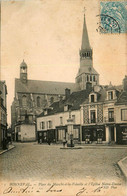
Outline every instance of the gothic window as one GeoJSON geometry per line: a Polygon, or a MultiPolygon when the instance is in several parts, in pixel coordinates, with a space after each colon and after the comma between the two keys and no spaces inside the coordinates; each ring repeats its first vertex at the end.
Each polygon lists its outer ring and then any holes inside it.
{"type": "Polygon", "coordinates": [[[23,95],[22,100],[22,106],[27,106],[27,99],[25,95],[23,95]]]}
{"type": "Polygon", "coordinates": [[[54,97],[51,97],[50,100],[51,105],[54,101],[54,97]]]}
{"type": "Polygon", "coordinates": [[[89,81],[89,76],[87,74],[87,81],[89,81]]]}
{"type": "Polygon", "coordinates": [[[37,98],[37,107],[40,107],[41,103],[41,100],[39,96],[37,98]]]}
{"type": "Polygon", "coordinates": [[[95,76],[93,76],[93,80],[95,83],[95,76]]]}
{"type": "Polygon", "coordinates": [[[90,81],[92,81],[92,76],[90,74],[90,81]]]}

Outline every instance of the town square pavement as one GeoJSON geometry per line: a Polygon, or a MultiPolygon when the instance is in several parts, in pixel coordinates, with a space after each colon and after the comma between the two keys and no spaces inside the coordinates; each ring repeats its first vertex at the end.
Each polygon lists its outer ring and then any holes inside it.
{"type": "Polygon", "coordinates": [[[1,155],[0,156],[0,174],[1,180],[7,180],[11,181],[27,179],[38,180],[47,179],[90,179],[88,178],[104,180],[108,179],[118,181],[124,181],[124,178],[117,164],[118,160],[119,161],[127,155],[127,148],[123,148],[119,149],[116,148],[112,149],[104,148],[106,149],[87,148],[71,150],[66,150],[60,149],[61,145],[40,145],[36,143],[15,143],[15,148],[1,155]]]}

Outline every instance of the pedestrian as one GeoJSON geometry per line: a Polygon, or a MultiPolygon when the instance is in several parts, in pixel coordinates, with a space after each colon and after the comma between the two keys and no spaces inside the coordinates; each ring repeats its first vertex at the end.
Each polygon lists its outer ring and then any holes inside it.
{"type": "Polygon", "coordinates": [[[50,137],[48,140],[48,143],[50,146],[51,142],[50,137]]]}
{"type": "Polygon", "coordinates": [[[63,148],[65,148],[66,140],[64,136],[63,141],[63,148]]]}

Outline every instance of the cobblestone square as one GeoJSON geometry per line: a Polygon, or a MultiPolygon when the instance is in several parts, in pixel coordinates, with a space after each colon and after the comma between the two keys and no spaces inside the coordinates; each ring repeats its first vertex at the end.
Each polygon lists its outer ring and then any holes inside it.
{"type": "Polygon", "coordinates": [[[35,143],[15,143],[16,148],[1,155],[0,158],[0,172],[1,180],[21,180],[26,179],[39,180],[46,179],[44,180],[61,179],[75,179],[73,180],[80,179],[90,179],[88,178],[103,180],[109,179],[113,181],[123,181],[124,179],[122,174],[117,165],[118,161],[126,156],[127,152],[127,148],[117,149],[107,149],[109,148],[103,149],[98,149],[94,148],[88,149],[87,148],[71,150],[64,150],[60,149],[61,145],[39,145],[35,143]]]}

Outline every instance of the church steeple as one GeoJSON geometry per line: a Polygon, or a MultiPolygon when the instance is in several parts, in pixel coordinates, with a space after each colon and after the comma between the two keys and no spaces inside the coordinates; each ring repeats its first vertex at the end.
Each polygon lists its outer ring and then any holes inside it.
{"type": "Polygon", "coordinates": [[[83,27],[82,40],[81,50],[91,50],[91,47],[90,46],[88,34],[86,25],[85,14],[84,15],[84,22],[83,27]]]}
{"type": "Polygon", "coordinates": [[[95,69],[93,67],[92,50],[91,46],[90,46],[88,34],[87,29],[85,15],[84,16],[84,21],[83,28],[82,39],[81,48],[79,52],[80,58],[80,67],[76,78],[76,82],[79,89],[80,90],[86,89],[89,83],[92,87],[99,84],[99,76],[95,69]]]}
{"type": "Polygon", "coordinates": [[[23,61],[20,65],[20,78],[23,83],[26,83],[27,81],[27,65],[24,60],[23,58],[23,61]]]}
{"type": "Polygon", "coordinates": [[[83,26],[82,41],[80,53],[80,64],[81,68],[83,66],[92,66],[92,50],[90,45],[89,40],[87,29],[85,15],[84,13],[84,22],[83,26]]]}

